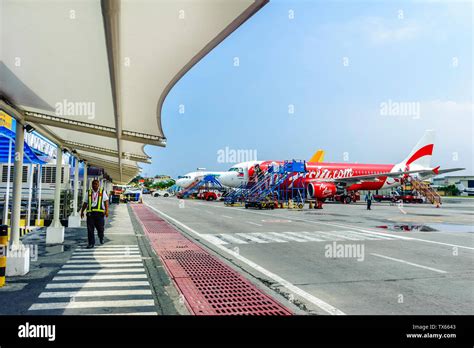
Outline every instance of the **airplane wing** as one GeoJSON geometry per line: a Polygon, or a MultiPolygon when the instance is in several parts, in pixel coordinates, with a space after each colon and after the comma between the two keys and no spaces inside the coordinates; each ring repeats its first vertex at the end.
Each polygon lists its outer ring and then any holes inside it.
{"type": "Polygon", "coordinates": [[[324,158],[324,151],[320,149],[318,151],[314,153],[314,154],[308,162],[323,162],[324,158]]]}
{"type": "MultiPolygon", "coordinates": [[[[465,170],[465,168],[455,168],[441,169],[440,171],[439,167],[437,167],[430,171],[430,170],[425,171],[428,173],[430,172],[435,174],[438,175],[453,172],[458,171],[465,170]]],[[[422,175],[424,174],[422,173],[421,173],[422,175]]]]}
{"type": "MultiPolygon", "coordinates": [[[[366,175],[361,175],[344,178],[331,178],[313,179],[309,181],[314,182],[326,182],[339,183],[354,184],[366,181],[379,181],[379,178],[384,177],[388,177],[397,178],[402,176],[407,175],[423,172],[427,172],[427,170],[415,170],[413,171],[407,171],[391,172],[381,173],[366,175]]],[[[431,170],[432,174],[434,172],[431,170]]]]}

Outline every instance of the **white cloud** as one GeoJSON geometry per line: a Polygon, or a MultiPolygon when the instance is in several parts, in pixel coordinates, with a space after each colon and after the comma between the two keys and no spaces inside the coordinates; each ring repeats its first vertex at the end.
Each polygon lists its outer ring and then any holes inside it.
{"type": "Polygon", "coordinates": [[[399,42],[416,39],[420,35],[421,31],[420,27],[416,22],[407,20],[406,19],[400,20],[399,19],[389,20],[379,17],[365,17],[359,20],[358,25],[371,42],[375,44],[384,44],[394,42],[399,42]]]}

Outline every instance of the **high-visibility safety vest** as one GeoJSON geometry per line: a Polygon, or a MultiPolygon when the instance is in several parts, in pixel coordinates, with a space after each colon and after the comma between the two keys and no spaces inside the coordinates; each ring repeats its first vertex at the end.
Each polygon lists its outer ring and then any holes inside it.
{"type": "Polygon", "coordinates": [[[88,194],[88,204],[87,211],[90,212],[105,212],[105,211],[102,206],[103,198],[103,189],[99,189],[97,202],[97,206],[96,207],[92,207],[92,189],[89,189],[88,194]]]}

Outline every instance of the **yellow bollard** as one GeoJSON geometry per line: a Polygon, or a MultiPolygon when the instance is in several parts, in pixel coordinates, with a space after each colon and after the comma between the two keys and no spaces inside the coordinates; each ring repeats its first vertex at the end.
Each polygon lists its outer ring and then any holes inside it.
{"type": "Polygon", "coordinates": [[[5,282],[6,268],[6,255],[8,243],[8,226],[6,225],[1,225],[0,228],[0,287],[4,286],[5,282]]]}

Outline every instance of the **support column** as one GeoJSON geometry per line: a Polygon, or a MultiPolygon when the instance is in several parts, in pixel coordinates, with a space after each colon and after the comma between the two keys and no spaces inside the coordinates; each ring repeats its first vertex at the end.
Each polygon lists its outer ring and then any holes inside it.
{"type": "Polygon", "coordinates": [[[82,193],[83,198],[82,201],[85,201],[87,197],[88,182],[87,171],[87,167],[88,167],[86,163],[84,162],[83,182],[83,195],[82,193]]]}
{"type": "Polygon", "coordinates": [[[73,210],[72,214],[68,217],[68,227],[81,227],[81,221],[80,216],[78,213],[78,199],[79,179],[78,181],[79,173],[79,160],[76,158],[74,158],[74,168],[73,199],[73,210]]]}
{"type": "Polygon", "coordinates": [[[53,220],[51,224],[47,229],[46,234],[46,244],[60,244],[64,242],[64,226],[61,225],[60,218],[60,209],[61,187],[62,158],[62,150],[59,146],[57,149],[56,164],[56,174],[55,187],[54,210],[54,215],[53,220]]]}
{"type": "Polygon", "coordinates": [[[33,164],[30,164],[29,169],[28,189],[28,205],[27,212],[26,227],[29,228],[30,226],[31,216],[32,196],[33,187],[34,173],[34,168],[33,164]]]}
{"type": "Polygon", "coordinates": [[[41,213],[42,185],[42,166],[43,165],[39,164],[38,171],[38,181],[37,185],[38,195],[37,214],[37,221],[36,226],[41,226],[41,213]]]}
{"type": "Polygon", "coordinates": [[[6,189],[5,200],[3,216],[3,224],[8,225],[9,225],[8,221],[9,209],[10,186],[11,168],[11,162],[12,146],[13,142],[10,138],[9,140],[8,161],[7,166],[8,164],[7,173],[7,184],[6,189]]]}
{"type": "Polygon", "coordinates": [[[30,255],[29,248],[21,243],[20,238],[20,227],[21,207],[22,185],[23,162],[24,150],[24,129],[22,124],[17,121],[16,126],[14,165],[13,192],[12,203],[11,226],[11,234],[10,247],[7,256],[7,265],[6,270],[7,276],[15,276],[24,275],[29,272],[30,260],[30,255]]]}

